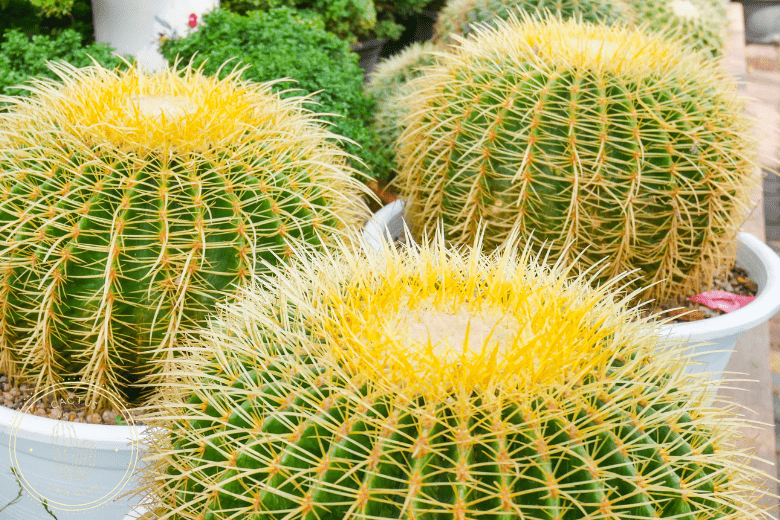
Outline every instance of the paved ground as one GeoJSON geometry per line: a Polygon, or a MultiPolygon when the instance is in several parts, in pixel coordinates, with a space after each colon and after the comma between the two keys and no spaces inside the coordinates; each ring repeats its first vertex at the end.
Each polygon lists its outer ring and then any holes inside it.
{"type": "MultiPolygon", "coordinates": [[[[780,132],[780,60],[780,47],[776,45],[746,45],[747,72],[746,77],[747,94],[756,100],[762,111],[766,111],[763,133],[774,137],[769,150],[764,151],[763,164],[766,172],[763,185],[764,212],[767,243],[780,253],[780,178],[771,172],[778,169],[778,132],[780,132]]],[[[771,321],[769,326],[770,354],[771,361],[776,444],[776,468],[780,468],[780,402],[780,314],[771,321]]],[[[776,469],[779,478],[780,470],[776,469]]]]}

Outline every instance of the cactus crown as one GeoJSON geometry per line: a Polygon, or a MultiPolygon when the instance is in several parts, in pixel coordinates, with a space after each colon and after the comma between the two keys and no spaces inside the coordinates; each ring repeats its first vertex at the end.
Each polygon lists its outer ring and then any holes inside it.
{"type": "Polygon", "coordinates": [[[685,376],[679,348],[662,349],[653,323],[641,320],[609,284],[593,289],[587,276],[567,279],[562,265],[546,266],[512,235],[505,248],[485,257],[479,248],[446,249],[441,235],[418,250],[398,250],[389,245],[381,252],[349,252],[308,256],[260,281],[259,289],[226,306],[171,374],[178,383],[164,397],[163,411],[144,420],[163,427],[154,440],[143,487],[163,519],[292,518],[330,520],[400,518],[488,519],[765,518],[757,504],[756,472],[744,464],[750,459],[733,446],[735,420],[727,411],[706,405],[713,387],[700,375],[685,376]]]}
{"type": "Polygon", "coordinates": [[[97,67],[76,69],[63,65],[58,68],[64,84],[37,82],[29,99],[11,99],[11,107],[0,118],[0,371],[44,386],[72,376],[133,399],[141,393],[135,383],[158,372],[166,359],[172,357],[180,332],[198,326],[216,302],[247,282],[255,272],[290,255],[294,248],[323,247],[363,216],[358,196],[365,188],[351,177],[344,152],[331,143],[332,137],[303,106],[303,99],[281,99],[266,85],[206,77],[194,70],[166,70],[149,76],[135,69],[120,73],[97,67]]]}
{"type": "Polygon", "coordinates": [[[495,28],[481,27],[410,83],[408,124],[400,138],[398,183],[410,205],[407,212],[416,233],[431,232],[442,219],[447,238],[458,245],[471,243],[481,220],[487,223],[486,244],[498,246],[516,223],[538,246],[547,241],[557,253],[573,257],[581,252],[584,267],[606,257],[610,262],[604,277],[640,268],[637,286],[655,284],[643,297],[664,299],[677,290],[680,295],[706,287],[718,271],[733,262],[735,240],[755,179],[755,139],[750,135],[752,120],[743,113],[744,102],[733,92],[733,81],[714,63],[703,63],[700,56],[665,38],[632,29],[549,19],[543,23],[526,17],[498,22],[495,28]]]}
{"type": "MultiPolygon", "coordinates": [[[[161,152],[165,149],[180,154],[228,145],[239,146],[248,140],[256,140],[257,136],[248,129],[268,126],[276,101],[269,93],[249,83],[238,80],[241,71],[237,70],[223,79],[203,75],[192,69],[166,69],[157,74],[148,75],[134,68],[122,73],[98,67],[74,68],[65,63],[53,65],[64,81],[64,88],[56,83],[38,82],[33,91],[38,95],[28,102],[31,110],[41,109],[49,115],[49,124],[58,125],[62,133],[86,143],[112,146],[124,150],[161,152]]],[[[280,110],[277,117],[283,117],[280,110]]]]}
{"type": "MultiPolygon", "coordinates": [[[[409,258],[393,257],[385,270],[377,264],[352,272],[347,284],[343,273],[333,273],[329,280],[310,289],[317,301],[322,301],[316,312],[322,321],[326,348],[335,353],[339,364],[360,375],[412,395],[424,395],[429,398],[444,399],[456,389],[467,391],[500,387],[502,392],[524,392],[540,384],[560,383],[564,378],[590,369],[604,359],[601,343],[607,336],[617,334],[621,323],[620,316],[608,320],[599,301],[604,292],[585,293],[578,284],[559,286],[554,282],[562,269],[557,265],[550,270],[518,267],[533,265],[527,253],[519,259],[506,252],[504,257],[492,258],[481,256],[479,247],[466,254],[446,250],[439,244],[433,251],[426,246],[409,258]]],[[[377,257],[374,262],[388,260],[377,257]]]]}

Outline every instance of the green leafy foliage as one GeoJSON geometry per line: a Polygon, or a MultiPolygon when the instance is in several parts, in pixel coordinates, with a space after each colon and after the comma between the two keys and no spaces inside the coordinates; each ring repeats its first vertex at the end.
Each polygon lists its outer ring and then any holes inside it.
{"type": "MultiPolygon", "coordinates": [[[[29,35],[39,34],[58,35],[67,29],[72,29],[80,33],[85,41],[91,42],[93,38],[93,28],[91,4],[89,0],[70,0],[67,12],[61,9],[50,9],[29,0],[0,0],[0,39],[5,31],[12,29],[17,29],[29,35]]],[[[57,5],[64,6],[61,1],[57,5]]]]}
{"type": "Polygon", "coordinates": [[[280,7],[294,7],[315,12],[322,17],[327,30],[336,34],[341,38],[353,41],[367,37],[375,27],[377,22],[377,15],[373,0],[229,0],[221,3],[223,7],[240,14],[245,14],[253,10],[268,10],[280,7]]]}
{"type": "Polygon", "coordinates": [[[74,0],[31,0],[31,4],[40,9],[42,13],[49,16],[53,15],[58,16],[66,15],[70,13],[74,6],[74,0]]]}
{"type": "MultiPolygon", "coordinates": [[[[351,52],[349,44],[326,31],[321,18],[286,7],[280,7],[265,11],[253,11],[244,16],[219,9],[206,15],[199,30],[184,38],[164,41],[161,48],[162,53],[170,63],[178,59],[202,68],[205,74],[219,73],[224,77],[233,69],[230,65],[222,67],[225,62],[232,59],[232,64],[249,66],[241,75],[245,79],[262,82],[288,78],[296,82],[278,82],[274,88],[283,97],[311,94],[316,106],[310,106],[316,112],[331,114],[322,118],[335,126],[330,130],[357,143],[345,143],[346,150],[364,161],[371,176],[383,176],[392,166],[392,152],[381,149],[369,124],[373,103],[363,93],[363,72],[357,64],[357,55],[351,52]]],[[[365,170],[360,164],[352,164],[356,169],[365,170]]]]}
{"type": "Polygon", "coordinates": [[[34,77],[57,78],[56,74],[47,66],[47,61],[62,60],[78,67],[93,65],[93,58],[106,68],[126,67],[124,61],[112,53],[111,47],[106,44],[92,44],[85,47],[82,43],[82,36],[75,31],[69,29],[55,37],[40,35],[29,37],[17,30],[11,30],[6,32],[0,45],[0,95],[26,95],[27,89],[18,87],[34,77]]]}
{"type": "Polygon", "coordinates": [[[382,38],[397,39],[403,31],[403,27],[397,23],[397,19],[409,17],[423,10],[430,0],[407,0],[383,2],[376,2],[372,0],[222,0],[221,7],[243,15],[252,10],[267,10],[279,7],[293,7],[314,12],[323,18],[327,30],[351,42],[373,38],[382,38]]]}

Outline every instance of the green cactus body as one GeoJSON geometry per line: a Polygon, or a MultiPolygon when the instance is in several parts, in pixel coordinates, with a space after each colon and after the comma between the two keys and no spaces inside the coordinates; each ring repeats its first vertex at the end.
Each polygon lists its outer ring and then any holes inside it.
{"type": "Polygon", "coordinates": [[[658,2],[649,2],[642,0],[626,0],[634,14],[636,23],[655,30],[664,32],[667,38],[674,38],[683,40],[693,48],[702,51],[707,55],[714,57],[722,55],[728,28],[728,20],[726,7],[723,2],[716,0],[666,0],[658,2]]]}
{"type": "Polygon", "coordinates": [[[442,41],[449,41],[452,34],[463,34],[468,28],[469,14],[475,6],[478,0],[449,0],[442,8],[438,15],[434,28],[433,41],[437,42],[442,41]]]}
{"type": "Polygon", "coordinates": [[[453,35],[467,37],[473,30],[476,24],[494,25],[498,20],[505,20],[511,15],[520,15],[524,13],[534,17],[543,17],[549,14],[559,17],[565,20],[573,18],[595,23],[604,22],[610,24],[619,20],[626,22],[634,17],[623,0],[470,0],[452,0],[443,8],[436,27],[436,39],[450,41],[453,35]]]}
{"type": "Polygon", "coordinates": [[[437,47],[430,42],[413,44],[397,55],[382,61],[373,72],[366,87],[366,92],[376,103],[373,118],[373,122],[378,138],[384,147],[393,149],[397,146],[398,140],[409,114],[409,107],[405,105],[404,101],[410,93],[409,81],[422,75],[425,67],[435,63],[437,47]]]}
{"type": "Polygon", "coordinates": [[[135,71],[115,73],[99,68],[61,70],[65,87],[42,82],[29,100],[19,100],[0,118],[0,263],[2,271],[0,329],[0,371],[45,385],[71,377],[115,391],[129,399],[139,396],[136,384],[162,368],[159,364],[172,356],[180,332],[198,326],[217,301],[246,283],[254,273],[289,256],[292,250],[322,246],[358,215],[354,205],[361,184],[350,179],[341,152],[325,141],[330,138],[301,107],[300,100],[281,101],[265,86],[206,77],[194,71],[166,71],[150,77],[135,71]]]}
{"type": "Polygon", "coordinates": [[[770,518],[758,505],[757,472],[744,463],[748,460],[732,443],[737,423],[727,411],[706,404],[713,390],[705,375],[686,375],[678,346],[658,350],[658,332],[619,296],[613,282],[592,290],[586,278],[566,279],[563,266],[544,267],[512,237],[504,248],[487,258],[476,249],[446,250],[439,236],[433,245],[414,250],[310,256],[262,281],[261,291],[242,295],[240,303],[228,305],[172,372],[179,385],[168,394],[162,411],[143,420],[162,427],[151,449],[144,487],[159,519],[297,519],[315,520],[428,518],[449,519],[741,519],[770,518]]]}
{"type": "Polygon", "coordinates": [[[571,260],[580,255],[580,265],[586,268],[606,259],[604,278],[639,269],[636,287],[654,285],[642,296],[647,299],[698,290],[710,283],[714,274],[732,261],[736,237],[755,177],[755,141],[750,137],[751,119],[743,115],[743,103],[733,92],[733,82],[715,65],[705,64],[676,44],[633,30],[551,20],[543,24],[527,18],[502,23],[498,29],[485,29],[442,57],[440,63],[412,82],[414,89],[408,101],[413,113],[400,139],[398,184],[409,203],[408,215],[417,234],[432,233],[442,220],[447,239],[457,244],[471,244],[481,221],[487,226],[486,245],[496,247],[515,225],[538,246],[547,243],[555,253],[571,260]]]}

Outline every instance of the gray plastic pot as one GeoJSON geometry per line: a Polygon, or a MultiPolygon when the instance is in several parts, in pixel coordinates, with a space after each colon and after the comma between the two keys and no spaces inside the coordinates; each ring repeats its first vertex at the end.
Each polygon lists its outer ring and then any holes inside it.
{"type": "MultiPolygon", "coordinates": [[[[713,372],[712,379],[716,380],[721,378],[730,358],[737,340],[743,333],[769,320],[780,308],[780,257],[762,241],[746,233],[738,233],[737,266],[742,267],[758,285],[757,298],[748,305],[734,312],[695,322],[665,325],[661,327],[661,334],[670,339],[688,342],[693,362],[689,370],[713,372]]],[[[379,210],[365,226],[363,234],[365,242],[374,249],[378,249],[383,236],[395,241],[403,236],[405,224],[404,215],[404,201],[398,200],[379,210]]]]}
{"type": "Polygon", "coordinates": [[[16,520],[40,520],[51,517],[47,509],[59,520],[120,520],[132,518],[131,512],[138,499],[134,497],[120,497],[137,486],[134,474],[140,463],[139,441],[145,430],[141,427],[79,423],[57,420],[19,412],[0,405],[0,511],[0,517],[16,520]]]}

